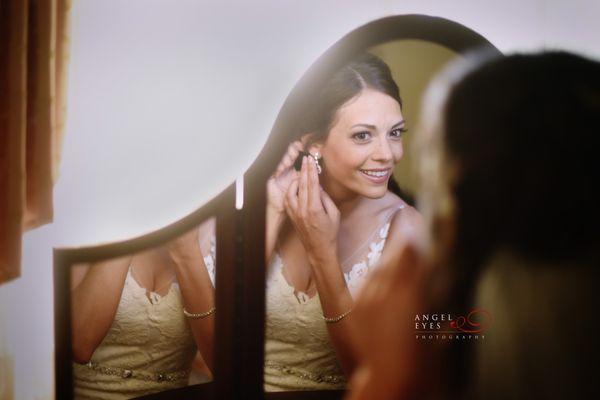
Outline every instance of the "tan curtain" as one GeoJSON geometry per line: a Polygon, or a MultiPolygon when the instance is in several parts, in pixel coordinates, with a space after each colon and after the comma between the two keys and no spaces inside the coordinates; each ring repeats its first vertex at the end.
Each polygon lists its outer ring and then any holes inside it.
{"type": "Polygon", "coordinates": [[[53,217],[52,187],[56,179],[65,118],[66,68],[68,60],[70,0],[0,0],[0,284],[20,276],[21,240],[23,231],[51,222],[53,217]]]}

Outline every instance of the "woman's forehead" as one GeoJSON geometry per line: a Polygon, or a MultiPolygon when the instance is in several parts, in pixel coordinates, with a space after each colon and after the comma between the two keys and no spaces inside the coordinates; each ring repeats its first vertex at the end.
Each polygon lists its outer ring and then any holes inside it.
{"type": "Polygon", "coordinates": [[[365,124],[377,126],[390,124],[394,125],[402,120],[402,115],[399,103],[392,97],[382,92],[371,89],[366,89],[362,91],[339,108],[336,114],[336,125],[350,127],[356,124],[365,124]]]}

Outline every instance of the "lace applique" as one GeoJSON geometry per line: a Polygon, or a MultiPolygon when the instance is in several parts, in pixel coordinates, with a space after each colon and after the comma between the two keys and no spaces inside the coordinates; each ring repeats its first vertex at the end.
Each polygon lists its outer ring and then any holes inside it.
{"type": "Polygon", "coordinates": [[[309,390],[340,389],[344,387],[344,376],[337,362],[335,353],[330,342],[326,324],[322,319],[322,310],[317,294],[312,297],[304,296],[289,285],[282,273],[283,263],[281,258],[276,252],[268,268],[267,284],[265,334],[265,358],[264,381],[266,390],[309,390]]]}
{"type": "Polygon", "coordinates": [[[286,294],[292,295],[297,301],[300,304],[305,304],[314,298],[318,297],[318,294],[314,296],[310,296],[305,292],[296,290],[293,286],[288,283],[283,274],[283,262],[281,256],[276,252],[275,252],[270,271],[273,274],[272,279],[267,279],[267,290],[274,285],[275,282],[284,290],[286,294]]]}
{"type": "Polygon", "coordinates": [[[372,242],[369,246],[369,252],[366,257],[367,259],[353,265],[350,271],[344,273],[345,281],[349,288],[356,288],[362,285],[363,281],[368,274],[369,270],[376,265],[382,253],[388,234],[391,222],[387,222],[378,232],[379,239],[372,242]]]}
{"type": "Polygon", "coordinates": [[[216,253],[216,238],[213,233],[210,240],[210,254],[203,257],[212,285],[215,286],[215,275],[216,253]]]}
{"type": "Polygon", "coordinates": [[[131,274],[131,269],[127,275],[115,316],[110,328],[102,342],[96,349],[89,363],[84,365],[74,363],[74,384],[75,398],[97,398],[110,399],[128,397],[136,397],[158,391],[186,386],[191,364],[196,352],[196,346],[187,320],[182,312],[183,301],[178,285],[174,282],[166,295],[157,297],[151,302],[147,296],[145,288],[141,287],[131,274]]]}
{"type": "MultiPolygon", "coordinates": [[[[279,254],[275,252],[267,271],[265,342],[264,386],[266,391],[344,389],[346,381],[344,374],[339,364],[329,336],[327,324],[322,319],[323,312],[318,293],[311,297],[297,290],[287,282],[283,274],[284,263],[279,254]]],[[[372,231],[369,240],[364,241],[351,257],[360,254],[356,264],[345,264],[353,267],[343,275],[353,297],[371,269],[376,264],[383,250],[390,226],[390,221],[372,231]]]]}

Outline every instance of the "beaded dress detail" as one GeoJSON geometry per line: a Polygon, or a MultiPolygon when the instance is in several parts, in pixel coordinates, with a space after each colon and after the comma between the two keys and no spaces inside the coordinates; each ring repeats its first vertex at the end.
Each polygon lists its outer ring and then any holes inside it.
{"type": "MultiPolygon", "coordinates": [[[[283,273],[283,262],[279,254],[275,254],[269,266],[267,279],[266,318],[266,331],[264,381],[265,391],[274,391],[345,389],[346,379],[339,365],[327,331],[326,323],[322,318],[322,310],[318,294],[310,297],[305,293],[298,291],[287,282],[283,273]]],[[[350,263],[342,262],[342,268],[347,285],[352,296],[356,297],[371,269],[375,267],[385,245],[391,221],[395,211],[405,207],[400,204],[385,220],[382,226],[376,229],[368,241],[358,248],[350,258],[350,263]]]]}

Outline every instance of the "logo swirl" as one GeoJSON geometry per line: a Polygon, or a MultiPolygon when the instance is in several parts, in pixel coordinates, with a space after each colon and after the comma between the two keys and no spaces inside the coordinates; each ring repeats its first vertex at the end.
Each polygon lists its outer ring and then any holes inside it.
{"type": "Polygon", "coordinates": [[[450,322],[450,327],[456,330],[466,333],[483,333],[486,328],[491,324],[491,314],[485,309],[478,308],[471,311],[466,316],[459,316],[455,319],[450,322]]]}

